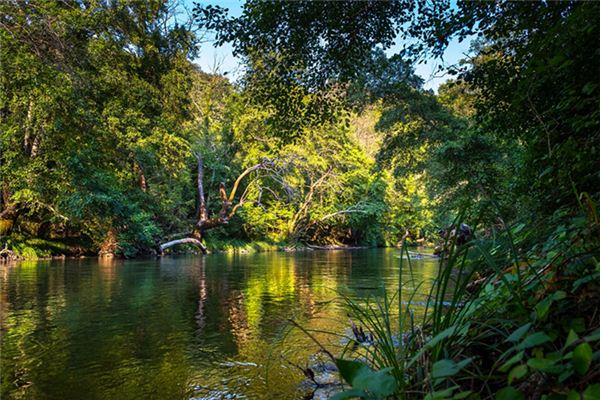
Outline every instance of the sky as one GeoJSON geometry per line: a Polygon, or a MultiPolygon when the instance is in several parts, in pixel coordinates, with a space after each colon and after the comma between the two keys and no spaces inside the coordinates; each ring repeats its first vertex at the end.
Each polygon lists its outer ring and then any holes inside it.
{"type": "MultiPolygon", "coordinates": [[[[415,65],[415,72],[425,80],[424,89],[432,89],[435,93],[440,85],[451,77],[443,72],[437,71],[438,65],[447,66],[456,64],[468,54],[470,40],[466,40],[460,43],[455,39],[450,42],[441,60],[440,59],[428,58],[423,63],[415,65]]],[[[242,73],[239,59],[233,56],[230,43],[220,47],[214,47],[209,37],[205,37],[206,42],[201,47],[198,58],[194,61],[204,71],[224,74],[234,81],[242,73]]],[[[231,16],[238,16],[242,14],[243,0],[204,0],[200,3],[204,5],[212,4],[227,8],[231,16]]],[[[385,52],[391,56],[401,48],[401,44],[397,44],[385,52]]],[[[190,11],[193,7],[193,3],[198,0],[184,0],[190,11]]]]}

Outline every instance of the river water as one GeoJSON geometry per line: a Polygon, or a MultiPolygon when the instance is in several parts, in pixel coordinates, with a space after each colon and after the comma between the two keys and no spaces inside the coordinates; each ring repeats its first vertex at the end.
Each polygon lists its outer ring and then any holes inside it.
{"type": "MultiPolygon", "coordinates": [[[[93,259],[26,262],[0,266],[1,399],[204,399],[237,398],[260,399],[298,399],[305,393],[298,388],[304,376],[294,364],[304,366],[318,348],[306,335],[289,323],[291,318],[307,329],[345,333],[350,323],[340,295],[356,299],[381,296],[383,287],[390,293],[398,290],[400,279],[400,251],[396,249],[305,251],[293,253],[221,254],[141,260],[103,260],[93,259]]],[[[414,282],[425,281],[417,290],[426,293],[438,271],[438,262],[427,259],[411,261],[414,282]]],[[[340,344],[340,337],[317,331],[316,338],[335,351],[340,344]]],[[[402,291],[412,292],[417,285],[406,284],[402,291]]],[[[403,278],[407,282],[408,270],[404,261],[403,278]]]]}

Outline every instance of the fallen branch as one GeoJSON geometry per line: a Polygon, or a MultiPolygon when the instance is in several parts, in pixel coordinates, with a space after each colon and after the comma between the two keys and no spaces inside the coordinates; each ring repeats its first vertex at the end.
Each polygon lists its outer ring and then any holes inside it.
{"type": "Polygon", "coordinates": [[[159,246],[161,253],[168,248],[172,247],[176,245],[185,244],[193,244],[199,247],[203,254],[207,254],[207,249],[201,241],[197,239],[193,238],[185,238],[181,239],[175,240],[162,244],[159,246]]]}
{"type": "Polygon", "coordinates": [[[21,257],[17,255],[14,251],[10,250],[6,244],[2,250],[0,250],[0,261],[15,261],[21,259],[21,257]]]}

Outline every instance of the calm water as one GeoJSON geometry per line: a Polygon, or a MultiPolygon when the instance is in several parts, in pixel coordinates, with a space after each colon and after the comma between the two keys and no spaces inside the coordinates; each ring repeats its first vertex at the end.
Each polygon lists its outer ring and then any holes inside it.
{"type": "MultiPolygon", "coordinates": [[[[0,295],[2,399],[197,399],[210,398],[291,399],[303,397],[297,386],[303,377],[299,370],[290,366],[290,362],[304,365],[317,348],[305,335],[289,326],[288,319],[293,318],[307,328],[345,332],[349,320],[338,298],[338,292],[357,298],[380,295],[382,286],[391,291],[398,290],[400,265],[399,250],[324,251],[238,255],[221,255],[129,261],[113,260],[47,261],[0,265],[0,295]]],[[[437,273],[437,261],[412,261],[416,280],[431,280],[437,273]]],[[[339,338],[319,333],[319,338],[332,347],[340,345],[339,338]]],[[[429,283],[419,289],[428,291],[429,283]]]]}

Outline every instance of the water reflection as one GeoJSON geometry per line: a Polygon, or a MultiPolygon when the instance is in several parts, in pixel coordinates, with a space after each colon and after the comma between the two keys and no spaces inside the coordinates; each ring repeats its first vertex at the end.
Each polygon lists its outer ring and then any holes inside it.
{"type": "MultiPolygon", "coordinates": [[[[312,342],[299,331],[289,329],[288,319],[293,318],[308,328],[343,332],[347,325],[347,314],[336,299],[340,292],[355,297],[377,295],[382,286],[391,292],[399,288],[399,250],[366,250],[329,252],[267,253],[251,255],[223,255],[126,261],[112,259],[32,262],[0,267],[0,297],[2,398],[77,399],[136,399],[140,398],[177,399],[218,397],[225,393],[243,395],[249,398],[300,398],[297,386],[303,376],[287,362],[305,364],[307,357],[317,350],[312,342]]],[[[414,280],[432,279],[437,273],[437,264],[431,260],[413,262],[414,280]]],[[[323,342],[339,346],[339,339],[321,334],[323,342]]],[[[431,285],[425,284],[419,289],[425,294],[431,285]]]]}

